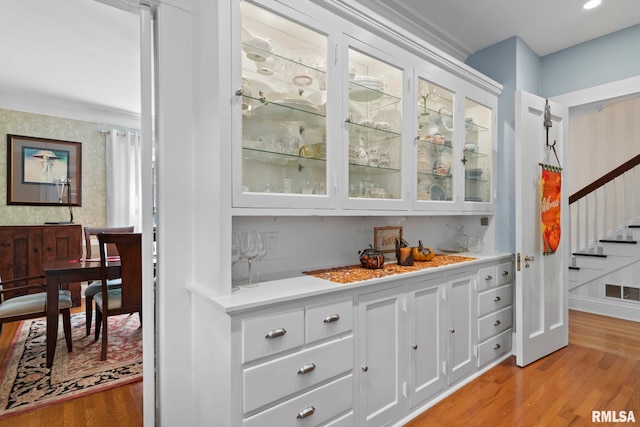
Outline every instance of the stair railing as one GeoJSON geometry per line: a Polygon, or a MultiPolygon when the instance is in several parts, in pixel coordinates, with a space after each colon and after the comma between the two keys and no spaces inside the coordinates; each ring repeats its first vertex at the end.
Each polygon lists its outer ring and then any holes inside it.
{"type": "Polygon", "coordinates": [[[573,267],[573,253],[594,254],[602,254],[601,239],[632,239],[627,226],[638,220],[638,191],[640,187],[640,155],[638,155],[586,186],[569,197],[569,224],[570,257],[573,267]]]}

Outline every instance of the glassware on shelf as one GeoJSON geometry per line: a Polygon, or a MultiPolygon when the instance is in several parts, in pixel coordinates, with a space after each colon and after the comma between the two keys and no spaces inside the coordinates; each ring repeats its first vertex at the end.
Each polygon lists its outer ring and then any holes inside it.
{"type": "MultiPolygon", "coordinates": [[[[232,251],[231,255],[232,263],[232,267],[240,260],[242,256],[241,252],[240,237],[238,233],[232,233],[232,251]]],[[[232,291],[235,291],[239,289],[239,286],[232,285],[232,291]]]]}
{"type": "Polygon", "coordinates": [[[268,242],[265,233],[259,233],[259,248],[257,257],[254,259],[258,262],[257,266],[256,283],[260,283],[261,279],[261,269],[262,259],[267,255],[268,251],[268,242]]]}

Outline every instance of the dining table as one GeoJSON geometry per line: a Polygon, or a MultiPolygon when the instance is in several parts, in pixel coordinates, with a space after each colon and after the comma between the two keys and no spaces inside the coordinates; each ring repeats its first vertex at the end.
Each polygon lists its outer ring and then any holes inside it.
{"type": "MultiPolygon", "coordinates": [[[[99,280],[101,279],[101,263],[99,259],[61,259],[59,260],[44,262],[43,267],[45,277],[47,297],[46,316],[46,364],[47,368],[52,368],[55,352],[58,333],[59,309],[58,303],[59,299],[59,290],[64,287],[67,283],[74,282],[81,282],[99,280]]],[[[121,276],[120,261],[118,257],[109,257],[106,264],[107,268],[107,278],[112,280],[121,276]]]]}

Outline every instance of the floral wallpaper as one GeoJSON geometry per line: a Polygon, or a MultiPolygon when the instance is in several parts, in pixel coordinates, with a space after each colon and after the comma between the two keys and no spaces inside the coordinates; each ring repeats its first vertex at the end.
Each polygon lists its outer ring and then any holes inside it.
{"type": "Polygon", "coordinates": [[[82,207],[73,207],[74,223],[86,226],[104,226],[106,221],[105,170],[105,135],[98,132],[99,128],[106,128],[106,125],[37,114],[0,109],[0,136],[3,147],[0,151],[0,225],[32,225],[69,220],[69,212],[66,206],[31,206],[7,205],[7,134],[55,139],[82,143],[82,207]]]}

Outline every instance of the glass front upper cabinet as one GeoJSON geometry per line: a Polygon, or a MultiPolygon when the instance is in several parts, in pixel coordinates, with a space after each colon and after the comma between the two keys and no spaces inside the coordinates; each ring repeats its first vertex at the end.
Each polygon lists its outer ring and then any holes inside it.
{"type": "Polygon", "coordinates": [[[282,195],[293,195],[322,196],[327,194],[327,153],[326,128],[327,76],[326,71],[327,39],[325,35],[248,2],[241,2],[242,92],[242,132],[241,193],[259,196],[264,200],[270,192],[280,196],[274,205],[285,205],[282,195]]]}
{"type": "Polygon", "coordinates": [[[402,188],[402,91],[403,71],[398,68],[350,46],[348,50],[348,172],[348,200],[352,202],[350,206],[362,206],[359,201],[380,206],[386,205],[378,202],[403,199],[402,188]]]}
{"type": "Polygon", "coordinates": [[[416,199],[420,202],[429,202],[432,207],[450,208],[454,194],[454,184],[459,162],[454,161],[454,93],[423,78],[418,78],[417,91],[417,121],[418,127],[416,140],[417,150],[416,158],[417,166],[416,199]]]}
{"type": "Polygon", "coordinates": [[[463,152],[464,176],[464,202],[473,202],[490,203],[492,199],[492,125],[492,110],[485,106],[466,97],[464,104],[465,117],[464,128],[464,148],[463,152]]]}

